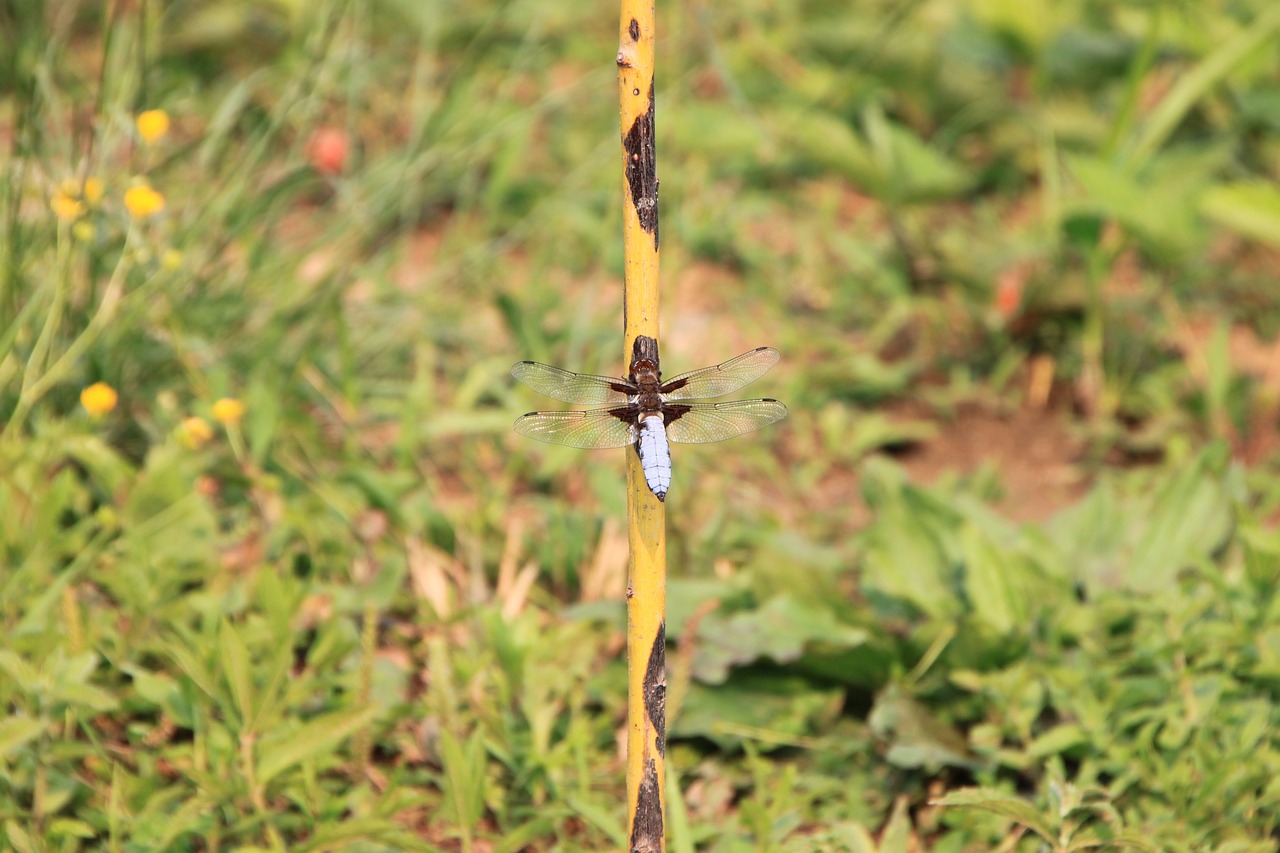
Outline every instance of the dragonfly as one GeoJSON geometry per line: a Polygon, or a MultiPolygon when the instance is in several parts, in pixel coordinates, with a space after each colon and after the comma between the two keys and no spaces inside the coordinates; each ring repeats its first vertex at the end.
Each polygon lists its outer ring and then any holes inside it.
{"type": "Polygon", "coordinates": [[[672,482],[669,442],[696,444],[716,442],[764,427],[785,418],[788,410],[779,400],[768,398],[723,402],[691,402],[696,398],[714,398],[729,394],[764,375],[781,357],[773,347],[759,347],[723,363],[680,374],[662,382],[656,341],[646,336],[636,337],[629,375],[623,378],[576,373],[533,361],[522,361],[512,366],[512,376],[539,393],[574,405],[606,404],[604,408],[583,411],[531,412],[515,420],[515,432],[544,442],[587,449],[633,446],[639,456],[648,487],[663,502],[672,482]]]}

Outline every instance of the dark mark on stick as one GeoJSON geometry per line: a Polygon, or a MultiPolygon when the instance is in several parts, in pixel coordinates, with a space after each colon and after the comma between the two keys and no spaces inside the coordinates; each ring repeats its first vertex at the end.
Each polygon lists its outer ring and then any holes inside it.
{"type": "Polygon", "coordinates": [[[628,31],[630,36],[633,41],[638,41],[640,36],[640,30],[638,22],[636,19],[631,19],[628,31]]]}
{"type": "Polygon", "coordinates": [[[665,692],[667,687],[665,673],[665,622],[659,625],[649,658],[644,679],[644,702],[647,714],[656,734],[656,746],[660,755],[665,755],[665,692]]]}
{"type": "Polygon", "coordinates": [[[659,243],[658,222],[658,182],[656,174],[656,154],[654,134],[655,116],[653,81],[650,82],[648,110],[636,119],[623,140],[626,163],[625,174],[631,193],[631,198],[642,229],[653,235],[655,252],[659,243]]]}
{"type": "Polygon", "coordinates": [[[656,853],[662,849],[663,827],[663,810],[655,763],[649,758],[640,785],[633,822],[629,848],[632,853],[656,853]]]}

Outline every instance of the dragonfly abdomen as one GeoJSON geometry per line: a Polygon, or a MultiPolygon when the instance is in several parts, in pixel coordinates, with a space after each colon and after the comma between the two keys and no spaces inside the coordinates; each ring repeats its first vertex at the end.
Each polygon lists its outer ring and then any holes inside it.
{"type": "Polygon", "coordinates": [[[669,445],[662,414],[655,412],[641,416],[637,449],[648,486],[659,500],[663,501],[671,483],[671,462],[669,445]]]}

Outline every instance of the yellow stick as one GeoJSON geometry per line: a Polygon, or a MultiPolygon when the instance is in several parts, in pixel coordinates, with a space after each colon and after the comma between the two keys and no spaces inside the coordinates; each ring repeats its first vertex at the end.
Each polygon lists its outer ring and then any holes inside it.
{"type": "MultiPolygon", "coordinates": [[[[665,850],[664,820],[665,784],[665,588],[666,570],[664,506],[648,488],[637,453],[627,448],[628,523],[630,551],[628,593],[628,733],[627,782],[629,853],[654,853],[665,850]]],[[[625,284],[624,292],[625,360],[629,365],[637,335],[659,340],[658,305],[658,192],[654,138],[654,74],[655,12],[652,0],[622,0],[618,65],[624,176],[624,238],[625,284]]]]}

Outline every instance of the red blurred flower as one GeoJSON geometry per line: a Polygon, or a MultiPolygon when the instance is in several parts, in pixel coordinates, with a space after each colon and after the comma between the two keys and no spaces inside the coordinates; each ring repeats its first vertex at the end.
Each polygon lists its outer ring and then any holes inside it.
{"type": "Polygon", "coordinates": [[[350,143],[346,132],[336,127],[319,127],[313,134],[306,147],[306,156],[312,167],[318,172],[328,175],[339,175],[345,170],[350,150],[350,143]]]}
{"type": "Polygon", "coordinates": [[[994,307],[997,313],[1003,320],[1007,320],[1014,316],[1020,308],[1026,283],[1026,270],[1015,267],[1001,274],[998,278],[994,300],[994,307]]]}

